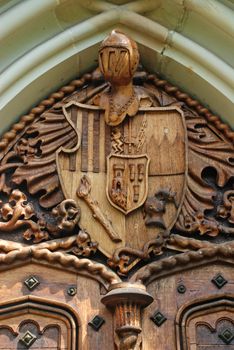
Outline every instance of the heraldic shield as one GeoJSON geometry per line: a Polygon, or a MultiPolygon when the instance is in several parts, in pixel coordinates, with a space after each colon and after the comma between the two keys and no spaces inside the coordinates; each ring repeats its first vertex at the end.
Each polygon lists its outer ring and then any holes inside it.
{"type": "Polygon", "coordinates": [[[72,149],[60,149],[57,153],[57,164],[60,181],[65,197],[74,199],[81,210],[80,227],[88,232],[92,240],[98,242],[100,251],[111,259],[116,250],[125,249],[141,250],[161,232],[169,232],[173,226],[176,220],[183,201],[187,168],[187,138],[183,112],[177,107],[160,107],[140,108],[134,117],[126,117],[122,123],[116,126],[109,126],[105,120],[104,110],[97,106],[84,104],[74,101],[70,101],[63,108],[64,114],[77,135],[77,146],[72,149]]]}
{"type": "Polygon", "coordinates": [[[107,185],[106,190],[107,196],[111,204],[118,209],[127,214],[141,206],[145,201],[147,196],[148,186],[148,170],[149,160],[147,155],[138,155],[134,156],[128,155],[116,155],[110,154],[107,159],[107,185]]]}

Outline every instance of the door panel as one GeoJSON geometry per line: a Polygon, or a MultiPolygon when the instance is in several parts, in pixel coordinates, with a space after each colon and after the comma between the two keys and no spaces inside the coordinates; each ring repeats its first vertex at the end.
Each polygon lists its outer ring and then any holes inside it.
{"type": "Polygon", "coordinates": [[[26,262],[25,265],[15,266],[10,269],[0,271],[0,350],[24,350],[28,349],[55,350],[74,350],[105,349],[114,350],[113,337],[113,331],[112,314],[101,302],[101,293],[105,293],[105,287],[98,281],[88,276],[84,276],[80,275],[74,271],[67,271],[54,266],[50,266],[46,264],[41,265],[36,263],[26,262]],[[34,289],[29,290],[25,282],[30,276],[36,277],[39,283],[34,289]],[[95,316],[99,316],[104,321],[99,329],[95,329],[90,325],[95,316]],[[25,335],[27,336],[30,331],[28,339],[35,336],[35,340],[28,348],[22,340],[25,335]],[[71,288],[76,292],[70,293],[71,288]]]}
{"type": "Polygon", "coordinates": [[[54,304],[49,305],[49,300],[46,304],[40,300],[29,300],[25,299],[19,302],[14,302],[2,306],[0,313],[0,349],[8,350],[19,349],[37,349],[50,350],[54,349],[65,350],[63,349],[70,350],[77,349],[78,343],[78,327],[76,321],[75,316],[58,306],[52,305],[54,304]]]}
{"type": "MultiPolygon", "coordinates": [[[[234,314],[232,313],[227,316],[225,311],[221,311],[221,312],[215,315],[216,322],[215,323],[216,327],[214,329],[209,322],[209,314],[207,317],[203,317],[203,323],[198,323],[196,327],[196,337],[194,340],[198,350],[204,350],[212,348],[214,350],[234,350],[234,327],[233,320],[234,314]]],[[[190,339],[190,349],[192,350],[194,347],[192,343],[193,339],[190,339]]]]}
{"type": "Polygon", "coordinates": [[[228,338],[234,336],[234,303],[233,282],[233,267],[223,264],[214,262],[206,266],[192,267],[184,272],[184,267],[180,266],[181,272],[176,272],[172,275],[165,274],[165,277],[158,277],[148,285],[147,291],[154,297],[154,302],[145,310],[143,320],[143,340],[144,344],[143,349],[150,350],[227,350],[234,350],[234,338],[229,342],[220,335],[224,334],[228,338]],[[227,283],[219,289],[212,281],[217,274],[222,274],[227,283]],[[158,322],[155,319],[157,315],[161,317],[162,321],[158,322]]]}
{"type": "Polygon", "coordinates": [[[65,325],[58,321],[55,323],[53,318],[34,315],[28,314],[16,317],[8,318],[1,327],[0,334],[0,349],[7,349],[11,350],[16,349],[26,349],[30,347],[30,349],[41,349],[45,350],[64,349],[69,349],[69,343],[68,334],[69,330],[65,327],[65,325]]]}
{"type": "Polygon", "coordinates": [[[231,299],[224,298],[219,300],[216,299],[193,305],[187,310],[184,318],[181,322],[182,333],[184,338],[184,348],[190,350],[207,350],[205,349],[221,350],[234,349],[234,301],[231,299]],[[189,315],[186,319],[186,314],[189,315]]]}

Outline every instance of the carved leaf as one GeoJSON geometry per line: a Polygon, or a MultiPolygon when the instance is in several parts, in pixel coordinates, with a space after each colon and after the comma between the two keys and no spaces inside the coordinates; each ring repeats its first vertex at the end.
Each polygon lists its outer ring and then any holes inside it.
{"type": "Polygon", "coordinates": [[[207,124],[205,120],[185,109],[185,113],[188,136],[188,172],[187,187],[183,206],[176,225],[177,228],[183,231],[200,231],[201,234],[217,235],[219,230],[217,230],[217,222],[215,226],[214,220],[210,219],[210,224],[207,224],[207,229],[204,229],[204,221],[205,211],[214,208],[214,198],[217,194],[217,188],[211,185],[203,178],[204,170],[211,167],[216,170],[216,185],[223,188],[234,173],[234,164],[233,160],[234,150],[233,145],[227,141],[207,124]]]}
{"type": "Polygon", "coordinates": [[[198,232],[202,235],[207,234],[211,236],[215,236],[220,232],[234,233],[234,228],[225,226],[219,223],[215,218],[206,216],[207,210],[218,209],[222,208],[215,208],[215,198],[231,178],[234,178],[234,148],[233,144],[225,139],[222,134],[208,123],[205,118],[200,116],[184,104],[165,92],[154,87],[146,82],[145,86],[147,90],[154,94],[161,106],[169,106],[176,105],[181,108],[184,112],[187,130],[188,142],[188,167],[187,186],[184,200],[179,217],[175,226],[178,230],[185,232],[198,232]],[[215,185],[209,184],[204,177],[204,171],[209,168],[213,168],[216,172],[216,181],[215,185]]]}
{"type": "MultiPolygon", "coordinates": [[[[32,194],[36,194],[40,191],[40,197],[39,202],[42,207],[49,208],[59,204],[64,198],[60,186],[57,172],[55,159],[57,150],[61,147],[71,148],[75,146],[77,142],[77,137],[75,132],[71,125],[67,121],[61,108],[54,108],[48,112],[44,112],[37,122],[33,123],[24,136],[25,141],[23,146],[25,146],[27,140],[27,147],[24,164],[18,167],[15,171],[12,177],[12,181],[18,185],[25,181],[26,181],[29,193],[32,194]]],[[[19,144],[15,148],[19,153],[22,152],[22,148],[19,144]]]]}

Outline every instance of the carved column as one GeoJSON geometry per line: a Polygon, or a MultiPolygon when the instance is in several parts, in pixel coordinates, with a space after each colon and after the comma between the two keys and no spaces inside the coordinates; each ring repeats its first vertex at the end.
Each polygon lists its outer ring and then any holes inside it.
{"type": "Polygon", "coordinates": [[[152,303],[153,299],[151,295],[146,292],[145,286],[138,284],[132,284],[123,282],[112,285],[109,292],[102,298],[102,302],[106,305],[114,309],[114,326],[115,330],[114,339],[117,350],[138,350],[142,349],[141,322],[141,317],[142,309],[152,303]]]}

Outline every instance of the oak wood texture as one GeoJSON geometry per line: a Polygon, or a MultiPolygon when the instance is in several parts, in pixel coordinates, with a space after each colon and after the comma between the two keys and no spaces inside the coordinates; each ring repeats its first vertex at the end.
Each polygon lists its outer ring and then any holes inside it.
{"type": "Polygon", "coordinates": [[[19,338],[22,333],[28,329],[33,333],[39,332],[40,339],[35,341],[31,348],[36,349],[71,350],[82,349],[86,350],[91,349],[114,349],[112,334],[112,315],[100,301],[100,284],[92,279],[59,269],[29,262],[25,266],[16,267],[0,273],[0,281],[1,285],[0,294],[1,305],[0,316],[0,349],[6,350],[9,344],[9,349],[18,349],[19,338]],[[88,324],[97,314],[105,319],[105,322],[98,332],[94,331],[88,324]],[[29,291],[23,282],[30,276],[36,276],[41,283],[33,291],[29,291]],[[67,292],[69,286],[75,286],[77,289],[77,294],[73,296],[69,296],[67,292]],[[49,333],[43,332],[46,326],[49,333]],[[78,343],[74,343],[77,336],[78,343]],[[30,326],[31,322],[35,326],[30,326]],[[13,331],[19,335],[13,334],[13,331]]]}
{"type": "Polygon", "coordinates": [[[179,272],[162,277],[154,281],[148,286],[147,290],[154,298],[154,302],[144,311],[142,329],[143,335],[145,333],[143,349],[152,350],[156,345],[157,350],[193,350],[216,349],[214,344],[219,344],[220,349],[224,350],[232,349],[233,345],[228,346],[218,338],[218,331],[214,336],[203,329],[199,329],[200,325],[210,325],[215,328],[215,324],[217,324],[223,319],[228,319],[233,321],[234,310],[233,305],[229,307],[230,300],[233,300],[233,267],[224,263],[213,262],[201,267],[191,268],[187,271],[179,272]],[[167,319],[159,328],[154,324],[150,318],[158,309],[167,319]],[[223,288],[219,289],[210,281],[219,273],[222,274],[228,282],[223,288]],[[192,309],[193,306],[197,313],[192,313],[190,320],[182,317],[183,311],[192,309]],[[185,293],[179,293],[177,289],[181,283],[186,287],[185,293]],[[203,304],[208,305],[201,310],[203,304]],[[181,333],[181,329],[184,329],[184,333],[181,333]],[[201,311],[199,313],[199,306],[201,311]]]}

